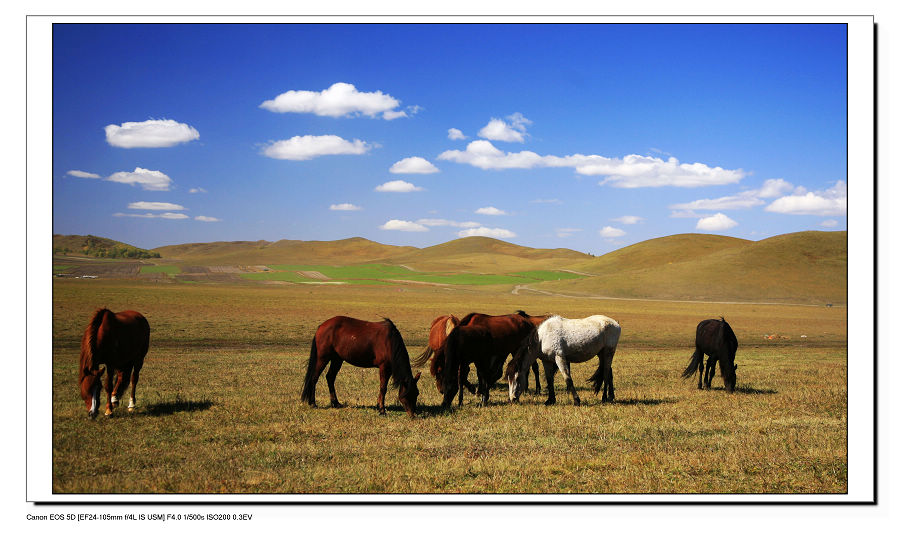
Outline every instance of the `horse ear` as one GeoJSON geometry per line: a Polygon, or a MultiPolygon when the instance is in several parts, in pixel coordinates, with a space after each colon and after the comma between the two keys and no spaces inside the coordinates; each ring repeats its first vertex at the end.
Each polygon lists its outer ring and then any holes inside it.
{"type": "Polygon", "coordinates": [[[736,371],[738,367],[738,366],[736,363],[734,366],[734,370],[736,371]]]}
{"type": "Polygon", "coordinates": [[[419,371],[414,377],[414,382],[416,382],[416,384],[421,376],[421,371],[419,371]]]}

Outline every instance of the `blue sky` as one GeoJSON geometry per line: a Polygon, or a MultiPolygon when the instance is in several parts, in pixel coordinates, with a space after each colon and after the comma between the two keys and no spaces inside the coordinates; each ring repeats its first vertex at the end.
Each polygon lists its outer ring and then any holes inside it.
{"type": "Polygon", "coordinates": [[[599,254],[651,238],[690,232],[722,234],[755,240],[798,230],[846,230],[846,29],[843,24],[453,25],[121,25],[54,24],[53,34],[53,233],[100,235],[147,248],[170,244],[224,240],[330,240],[358,236],[388,244],[428,246],[468,235],[485,235],[528,246],[572,249],[599,254]]]}

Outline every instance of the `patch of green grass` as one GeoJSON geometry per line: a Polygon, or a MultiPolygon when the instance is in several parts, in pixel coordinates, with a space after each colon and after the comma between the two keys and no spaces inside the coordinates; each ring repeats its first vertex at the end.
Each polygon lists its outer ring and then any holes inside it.
{"type": "Polygon", "coordinates": [[[63,272],[71,269],[75,267],[72,265],[53,265],[53,272],[55,273],[59,272],[63,272]]]}
{"type": "Polygon", "coordinates": [[[555,280],[564,280],[580,278],[583,276],[569,272],[546,270],[529,270],[531,271],[512,272],[511,275],[520,276],[542,281],[555,280]]]}
{"type": "Polygon", "coordinates": [[[279,271],[316,271],[332,279],[362,279],[366,278],[375,279],[381,279],[394,277],[411,273],[408,269],[396,266],[380,264],[369,264],[346,266],[308,265],[290,265],[280,264],[278,265],[268,265],[272,270],[279,271]]]}
{"type": "Polygon", "coordinates": [[[408,274],[397,278],[406,280],[455,285],[481,285],[514,284],[533,281],[537,280],[509,275],[483,274],[408,274]]]}
{"type": "Polygon", "coordinates": [[[173,275],[177,274],[181,272],[181,267],[174,265],[145,265],[141,266],[140,273],[164,273],[168,275],[173,275]]]}

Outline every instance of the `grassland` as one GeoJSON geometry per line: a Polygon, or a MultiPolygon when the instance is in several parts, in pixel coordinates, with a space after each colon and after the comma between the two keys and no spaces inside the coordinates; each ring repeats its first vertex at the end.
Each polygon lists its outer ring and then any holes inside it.
{"type": "MultiPolygon", "coordinates": [[[[154,283],[129,280],[57,279],[53,283],[53,491],[60,493],[100,492],[105,493],[509,493],[841,493],[847,491],[846,307],[693,303],[560,297],[525,291],[513,296],[508,285],[415,286],[214,284],[154,283]],[[624,331],[614,363],[617,403],[604,405],[586,389],[594,364],[573,365],[574,379],[585,405],[575,408],[557,379],[558,405],[545,408],[542,397],[525,396],[521,405],[507,405],[505,389],[494,389],[490,407],[476,407],[471,395],[463,408],[447,412],[435,408],[441,401],[426,370],[420,382],[421,417],[408,420],[390,389],[388,416],[376,415],[377,371],[344,365],[336,381],[344,409],[310,408],[298,402],[311,337],[319,323],[338,313],[376,321],[381,315],[393,318],[413,355],[424,349],[431,319],[443,313],[507,313],[516,310],[577,316],[601,313],[617,318],[624,331]],[[151,345],[138,390],[138,410],[131,415],[121,409],[111,419],[88,420],[75,383],[79,341],[87,318],[97,306],[138,309],[151,321],[151,345]],[[723,315],[729,320],[740,341],[737,393],[725,395],[717,378],[714,391],[696,391],[696,382],[679,379],[692,349],[694,327],[700,319],[723,315]]],[[[319,384],[320,405],[328,392],[323,378],[319,384]]]]}

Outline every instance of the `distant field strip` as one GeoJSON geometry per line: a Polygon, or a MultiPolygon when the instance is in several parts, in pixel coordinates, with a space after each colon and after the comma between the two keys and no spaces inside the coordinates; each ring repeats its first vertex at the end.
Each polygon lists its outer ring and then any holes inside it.
{"type": "Polygon", "coordinates": [[[257,274],[244,274],[245,279],[259,279],[288,281],[300,283],[307,281],[303,277],[323,280],[328,279],[360,283],[366,281],[400,281],[456,285],[487,285],[532,283],[551,280],[566,280],[582,277],[576,274],[558,271],[542,270],[525,271],[508,274],[482,274],[418,273],[401,266],[376,264],[345,266],[297,265],[267,265],[273,272],[257,274]]]}
{"type": "Polygon", "coordinates": [[[140,274],[157,273],[162,273],[170,275],[173,275],[181,273],[180,267],[173,265],[145,265],[140,268],[140,274]]]}

